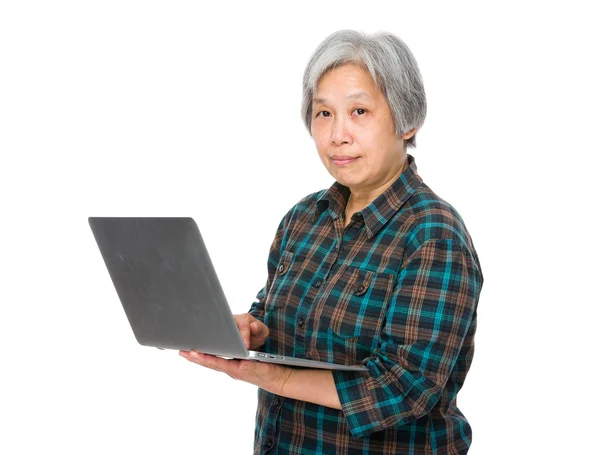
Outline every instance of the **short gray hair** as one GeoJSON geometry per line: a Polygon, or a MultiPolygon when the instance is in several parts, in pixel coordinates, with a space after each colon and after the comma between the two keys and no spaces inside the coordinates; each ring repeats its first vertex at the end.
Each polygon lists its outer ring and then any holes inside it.
{"type": "MultiPolygon", "coordinates": [[[[345,64],[358,64],[367,70],[385,97],[392,114],[396,135],[402,135],[415,128],[420,129],[425,120],[427,108],[426,97],[421,75],[413,54],[403,41],[389,32],[378,32],[372,35],[367,35],[363,32],[352,30],[340,30],[327,37],[315,50],[308,63],[303,76],[303,93],[301,114],[306,127],[310,134],[312,117],[312,102],[319,80],[330,70],[345,64]]],[[[416,134],[406,141],[408,147],[416,147],[416,134]]]]}

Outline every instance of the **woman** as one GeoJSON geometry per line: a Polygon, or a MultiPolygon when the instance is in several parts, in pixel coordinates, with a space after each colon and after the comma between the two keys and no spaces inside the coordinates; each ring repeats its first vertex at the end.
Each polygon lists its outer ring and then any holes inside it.
{"type": "Polygon", "coordinates": [[[407,154],[407,147],[416,147],[415,136],[426,116],[426,96],[414,56],[402,41],[388,32],[372,35],[346,30],[332,34],[321,43],[309,61],[304,76],[303,119],[314,140],[322,162],[335,180],[331,187],[301,199],[282,219],[271,247],[268,262],[268,280],[248,314],[235,316],[246,347],[272,353],[345,364],[364,364],[367,373],[288,368],[278,365],[248,361],[228,360],[193,352],[180,352],[186,359],[259,386],[254,453],[393,454],[466,454],[471,443],[471,427],[456,405],[456,396],[464,382],[473,354],[477,304],[483,280],[477,254],[461,217],[452,206],[437,196],[419,177],[414,157],[407,154]]]}

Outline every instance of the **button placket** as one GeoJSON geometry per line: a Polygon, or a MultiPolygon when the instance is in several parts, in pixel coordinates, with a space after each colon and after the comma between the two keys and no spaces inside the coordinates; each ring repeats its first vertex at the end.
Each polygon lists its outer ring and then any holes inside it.
{"type": "Polygon", "coordinates": [[[268,419],[271,423],[267,426],[265,434],[265,440],[262,447],[263,449],[262,453],[266,453],[275,447],[278,439],[278,432],[276,428],[276,424],[280,411],[281,406],[284,400],[283,398],[275,395],[269,407],[269,417],[268,419]]]}

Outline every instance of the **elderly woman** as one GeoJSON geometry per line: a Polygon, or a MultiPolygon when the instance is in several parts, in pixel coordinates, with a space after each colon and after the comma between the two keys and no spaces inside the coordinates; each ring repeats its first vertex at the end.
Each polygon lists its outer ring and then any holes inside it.
{"type": "Polygon", "coordinates": [[[366,365],[366,372],[300,369],[243,360],[228,360],[194,352],[180,352],[189,360],[259,386],[254,453],[343,454],[465,454],[469,448],[473,431],[457,405],[457,397],[473,358],[477,305],[483,281],[479,260],[464,222],[453,206],[436,195],[419,177],[415,160],[406,147],[416,147],[416,134],[426,117],[426,98],[420,73],[412,53],[402,41],[388,32],[371,35],[345,30],[328,36],[314,52],[304,73],[302,115],[322,161],[335,181],[330,188],[305,196],[282,218],[268,257],[268,279],[248,314],[235,316],[246,347],[276,354],[337,363],[366,365]]]}

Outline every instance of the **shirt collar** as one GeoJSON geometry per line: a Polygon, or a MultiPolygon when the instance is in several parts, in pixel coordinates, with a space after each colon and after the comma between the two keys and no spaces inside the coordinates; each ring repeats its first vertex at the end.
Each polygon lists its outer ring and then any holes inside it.
{"type": "MultiPolygon", "coordinates": [[[[360,212],[365,223],[369,239],[375,236],[381,229],[403,205],[420,185],[423,181],[417,172],[417,166],[413,155],[407,154],[408,166],[392,185],[360,212]]],[[[346,206],[350,193],[350,189],[336,181],[316,201],[314,221],[326,210],[329,210],[329,214],[335,219],[341,216],[346,206]]]]}

